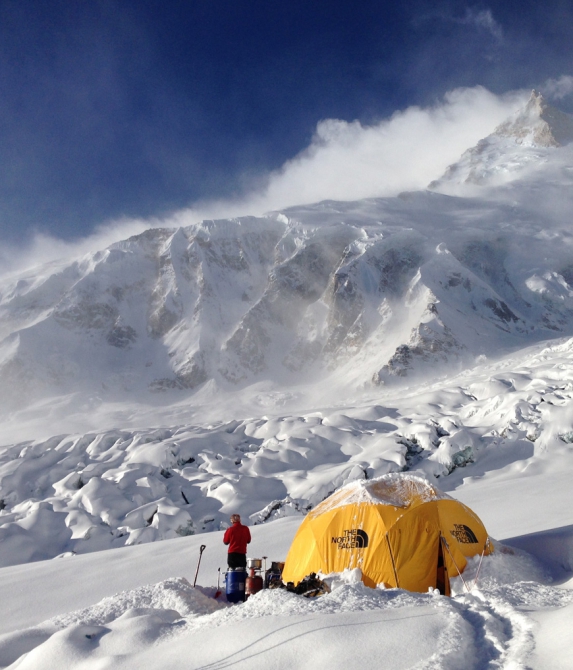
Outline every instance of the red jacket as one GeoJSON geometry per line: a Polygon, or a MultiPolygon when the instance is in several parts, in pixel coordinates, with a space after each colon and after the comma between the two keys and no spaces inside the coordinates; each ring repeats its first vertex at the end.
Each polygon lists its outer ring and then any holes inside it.
{"type": "Polygon", "coordinates": [[[229,546],[228,553],[238,553],[247,554],[247,544],[251,542],[251,535],[248,527],[237,522],[226,530],[223,540],[224,544],[229,546]]]}

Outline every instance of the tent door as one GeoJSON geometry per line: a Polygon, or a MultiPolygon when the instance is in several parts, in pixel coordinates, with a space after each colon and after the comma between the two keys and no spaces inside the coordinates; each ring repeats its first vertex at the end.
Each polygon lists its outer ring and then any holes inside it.
{"type": "Polygon", "coordinates": [[[450,588],[449,579],[443,553],[443,544],[441,534],[440,536],[438,550],[437,568],[436,583],[436,587],[442,595],[450,596],[450,588]]]}

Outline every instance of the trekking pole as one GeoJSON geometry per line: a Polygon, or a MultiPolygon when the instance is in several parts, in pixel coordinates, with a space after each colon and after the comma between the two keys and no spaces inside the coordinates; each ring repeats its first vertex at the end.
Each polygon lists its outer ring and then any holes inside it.
{"type": "Polygon", "coordinates": [[[206,545],[201,545],[200,548],[200,553],[196,571],[194,580],[193,585],[194,589],[195,588],[198,574],[202,555],[203,551],[206,549],[206,545]]]}
{"type": "Polygon", "coordinates": [[[221,593],[220,586],[220,577],[221,569],[219,566],[218,570],[217,589],[217,590],[214,597],[216,599],[220,597],[222,592],[221,593]]]}
{"type": "Polygon", "coordinates": [[[266,562],[267,556],[263,556],[264,564],[264,571],[263,584],[263,588],[267,588],[266,579],[266,571],[267,573],[266,562]]]}

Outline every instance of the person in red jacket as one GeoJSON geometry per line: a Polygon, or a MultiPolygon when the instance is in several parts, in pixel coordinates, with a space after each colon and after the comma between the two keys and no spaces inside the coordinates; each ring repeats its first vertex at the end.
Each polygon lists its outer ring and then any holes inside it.
{"type": "Polygon", "coordinates": [[[241,524],[240,515],[234,513],[230,518],[233,525],[227,529],[224,535],[223,541],[225,545],[229,545],[228,554],[228,567],[232,569],[237,568],[246,568],[246,560],[247,546],[251,541],[251,535],[248,527],[241,524]]]}

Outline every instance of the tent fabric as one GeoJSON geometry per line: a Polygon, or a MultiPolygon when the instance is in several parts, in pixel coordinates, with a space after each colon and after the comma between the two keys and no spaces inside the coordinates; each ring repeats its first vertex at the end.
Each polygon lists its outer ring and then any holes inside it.
{"type": "Polygon", "coordinates": [[[288,553],[283,572],[283,581],[297,583],[312,572],[327,574],[353,568],[361,568],[363,582],[372,588],[381,583],[388,587],[398,587],[423,593],[433,586],[449,595],[449,578],[457,576],[467,566],[467,559],[482,552],[489,553],[488,536],[482,522],[469,508],[440,491],[424,478],[410,474],[393,473],[376,479],[354,482],[338,490],[309,513],[299,528],[288,553]],[[442,561],[442,577],[439,565],[442,561]]]}

